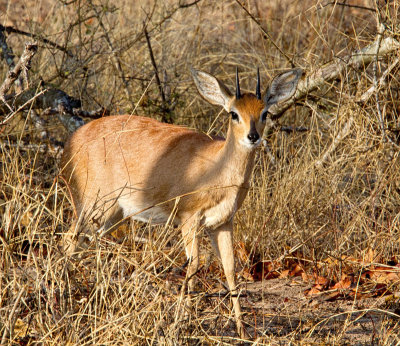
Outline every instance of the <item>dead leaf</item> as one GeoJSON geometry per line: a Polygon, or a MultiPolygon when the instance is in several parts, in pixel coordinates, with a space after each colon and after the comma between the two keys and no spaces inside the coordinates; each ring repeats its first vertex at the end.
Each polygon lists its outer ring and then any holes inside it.
{"type": "Polygon", "coordinates": [[[364,261],[367,263],[373,263],[375,259],[376,255],[375,250],[371,249],[373,248],[368,248],[364,257],[364,261]]]}
{"type": "Polygon", "coordinates": [[[391,272],[390,271],[387,275],[388,280],[391,281],[395,282],[400,280],[400,273],[391,272]]]}
{"type": "Polygon", "coordinates": [[[250,272],[252,275],[255,281],[260,281],[263,279],[271,279],[279,277],[280,275],[277,270],[279,266],[278,266],[277,262],[273,261],[260,261],[251,267],[250,272]]]}
{"type": "Polygon", "coordinates": [[[323,286],[327,286],[329,284],[329,280],[327,278],[320,276],[319,276],[315,274],[314,276],[315,280],[315,283],[318,284],[319,284],[323,286]]]}
{"type": "Polygon", "coordinates": [[[248,268],[243,268],[242,272],[241,273],[241,274],[244,279],[248,281],[252,281],[252,282],[254,281],[254,277],[253,276],[250,272],[248,268]]]}
{"type": "Polygon", "coordinates": [[[13,332],[15,337],[22,337],[26,335],[28,330],[28,324],[25,323],[22,319],[18,318],[15,323],[13,332]]]}
{"type": "Polygon", "coordinates": [[[313,287],[305,292],[306,296],[310,296],[317,295],[321,294],[322,288],[322,286],[318,285],[314,285],[313,287]]]}
{"type": "Polygon", "coordinates": [[[292,276],[298,276],[302,275],[302,274],[304,271],[303,267],[298,264],[296,264],[294,268],[290,271],[289,275],[292,276]]]}
{"type": "Polygon", "coordinates": [[[287,269],[285,270],[283,270],[280,275],[279,278],[287,278],[289,275],[289,270],[287,269]]]}
{"type": "Polygon", "coordinates": [[[348,289],[350,288],[352,283],[352,279],[348,276],[344,274],[342,277],[343,278],[332,287],[330,288],[335,289],[348,289]]]}
{"type": "Polygon", "coordinates": [[[343,297],[343,293],[339,291],[334,291],[336,292],[333,292],[327,295],[324,300],[327,301],[333,301],[341,297],[343,297]]]}
{"type": "Polygon", "coordinates": [[[116,239],[120,239],[125,236],[129,233],[129,228],[128,224],[124,223],[123,223],[116,229],[112,232],[111,233],[112,237],[116,239]]]}
{"type": "Polygon", "coordinates": [[[235,253],[236,257],[242,261],[242,262],[247,263],[249,260],[249,254],[247,250],[246,249],[244,242],[240,241],[235,244],[235,253]]]}
{"type": "Polygon", "coordinates": [[[309,275],[304,272],[300,274],[302,275],[301,276],[304,282],[308,282],[313,280],[313,277],[309,275]]]}

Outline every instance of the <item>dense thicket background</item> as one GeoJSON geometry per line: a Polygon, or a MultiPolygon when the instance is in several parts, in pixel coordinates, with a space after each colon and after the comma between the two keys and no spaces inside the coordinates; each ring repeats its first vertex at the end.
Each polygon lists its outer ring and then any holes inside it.
{"type": "MultiPolygon", "coordinates": [[[[290,60],[309,75],[329,63],[341,60],[377,39],[378,24],[384,24],[383,37],[399,38],[399,3],[395,1],[349,0],[344,2],[328,1],[176,1],[73,0],[9,1],[0,2],[0,24],[34,35],[39,47],[29,72],[29,88],[55,87],[82,101],[82,109],[89,111],[102,107],[114,114],[134,113],[188,126],[208,133],[224,135],[229,119],[224,112],[200,99],[190,76],[190,66],[214,74],[232,88],[236,66],[240,71],[242,89],[254,92],[257,66],[261,72],[263,90],[275,74],[291,67],[290,60]]],[[[206,297],[201,294],[224,290],[224,278],[213,258],[204,255],[195,307],[189,318],[183,314],[182,297],[179,290],[185,276],[175,270],[185,262],[178,231],[168,227],[149,230],[149,226],[133,224],[120,231],[128,235],[119,244],[111,239],[96,242],[85,260],[76,264],[72,271],[66,270],[66,259],[58,248],[59,234],[69,228],[73,214],[67,189],[58,176],[60,150],[69,134],[55,115],[33,114],[28,110],[16,114],[0,127],[0,335],[3,343],[67,342],[74,343],[197,343],[235,336],[233,323],[229,321],[229,299],[206,297]],[[33,120],[42,115],[49,140],[40,135],[33,120]],[[144,245],[133,240],[135,234],[152,240],[144,245]],[[53,147],[55,138],[61,145],[53,147]]],[[[336,79],[311,92],[264,132],[265,144],[258,152],[252,187],[244,206],[237,214],[235,226],[239,279],[242,284],[261,277],[253,265],[259,261],[273,266],[280,275],[298,260],[303,272],[323,277],[333,283],[342,281],[344,275],[355,277],[352,288],[359,286],[362,271],[369,266],[398,264],[400,216],[399,103],[398,50],[358,69],[348,68],[336,79]],[[366,101],[359,98],[390,68],[387,77],[366,101]]],[[[280,314],[280,309],[255,308],[251,300],[246,300],[245,319],[253,336],[261,337],[260,342],[319,341],[343,343],[356,323],[348,319],[322,330],[321,321],[328,321],[337,311],[310,319],[299,310],[291,313],[294,321],[285,320],[281,329],[270,328],[269,321],[280,314]]],[[[365,333],[365,339],[383,343],[398,341],[395,322],[399,316],[385,305],[379,305],[380,316],[365,333]]],[[[7,43],[18,59],[30,37],[14,30],[7,33],[7,43]]],[[[385,283],[383,293],[396,291],[396,279],[382,282],[368,282],[369,290],[385,283]]],[[[5,60],[0,61],[0,80],[5,80],[9,68],[5,60]]],[[[277,299],[263,293],[262,283],[257,293],[261,302],[277,299]]],[[[201,247],[209,249],[206,238],[201,247]]],[[[355,303],[350,311],[358,311],[355,303]]]]}

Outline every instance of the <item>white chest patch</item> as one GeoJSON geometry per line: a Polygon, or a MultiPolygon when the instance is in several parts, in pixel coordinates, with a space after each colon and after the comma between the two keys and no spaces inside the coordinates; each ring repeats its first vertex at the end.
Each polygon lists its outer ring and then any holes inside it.
{"type": "Polygon", "coordinates": [[[225,223],[231,219],[236,211],[237,207],[237,200],[236,195],[232,198],[225,198],[219,203],[213,207],[209,209],[204,212],[204,218],[205,218],[203,222],[206,227],[215,228],[225,223]]]}

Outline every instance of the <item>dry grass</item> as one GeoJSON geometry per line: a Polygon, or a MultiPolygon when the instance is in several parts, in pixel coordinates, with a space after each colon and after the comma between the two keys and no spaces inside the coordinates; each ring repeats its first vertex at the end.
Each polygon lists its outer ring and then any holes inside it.
{"type": "MultiPolygon", "coordinates": [[[[0,336],[2,343],[19,344],[43,343],[102,344],[162,344],[233,343],[236,339],[228,298],[209,295],[223,290],[224,277],[213,258],[203,257],[203,269],[199,274],[199,293],[193,296],[193,311],[186,316],[181,291],[185,276],[179,268],[185,263],[178,230],[168,226],[156,228],[137,224],[131,225],[122,242],[109,239],[96,240],[83,259],[67,270],[65,257],[58,247],[59,235],[71,224],[72,210],[65,186],[58,178],[58,156],[41,143],[25,112],[0,129],[0,336]],[[135,235],[149,239],[146,244],[135,242],[135,235]]],[[[267,146],[259,151],[251,192],[236,218],[235,238],[259,259],[283,261],[292,256],[291,248],[325,276],[340,278],[347,257],[362,259],[373,254],[372,262],[399,261],[400,199],[400,163],[398,147],[382,139],[377,112],[377,100],[383,113],[385,130],[399,143],[399,91],[398,68],[393,69],[386,86],[364,103],[356,103],[357,98],[373,84],[374,71],[372,64],[359,72],[350,70],[340,80],[312,93],[304,103],[287,112],[276,127],[265,132],[267,146]],[[280,125],[308,128],[305,132],[280,132],[280,125]],[[330,147],[339,133],[348,127],[346,134],[330,152],[330,147]],[[328,259],[336,265],[320,265],[328,259]]],[[[1,23],[38,34],[71,49],[74,59],[54,48],[41,43],[30,74],[32,86],[41,78],[83,101],[83,109],[91,110],[103,106],[115,113],[136,113],[160,118],[163,108],[143,31],[145,21],[164,88],[172,121],[215,134],[223,134],[227,125],[227,116],[200,99],[189,75],[190,65],[212,73],[232,86],[235,66],[240,68],[243,89],[255,90],[255,68],[260,66],[264,83],[289,64],[235,1],[216,2],[205,0],[186,8],[181,1],[78,1],[24,1],[0,3],[1,23]]],[[[372,42],[376,35],[376,13],[370,10],[311,1],[284,2],[247,1],[246,5],[285,53],[309,73],[337,56],[341,57],[372,42]]],[[[385,344],[399,342],[397,306],[374,299],[365,313],[355,300],[338,315],[333,308],[322,313],[297,307],[284,313],[280,305],[268,306],[274,298],[263,283],[244,304],[250,333],[262,343],[300,343],[323,342],[335,344],[349,342],[349,334],[365,314],[372,321],[358,341],[385,344]]],[[[380,13],[390,35],[399,38],[399,3],[378,1],[380,13]]],[[[64,141],[67,135],[57,119],[48,117],[48,132],[64,141]]],[[[7,41],[17,55],[22,51],[26,36],[11,34],[7,41]]],[[[377,64],[378,77],[397,57],[389,55],[377,64]]],[[[360,0],[350,3],[375,8],[374,1],[360,0]]],[[[2,81],[8,70],[3,62],[0,72],[2,81]]],[[[207,240],[201,245],[208,249],[207,240]]],[[[242,261],[239,266],[250,266],[242,261]]]]}

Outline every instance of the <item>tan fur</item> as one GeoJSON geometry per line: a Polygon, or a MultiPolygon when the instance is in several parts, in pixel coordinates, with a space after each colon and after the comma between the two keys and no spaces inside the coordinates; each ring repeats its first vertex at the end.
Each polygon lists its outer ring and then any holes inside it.
{"type": "MultiPolygon", "coordinates": [[[[181,196],[176,218],[180,223],[195,213],[199,213],[201,221],[205,223],[205,212],[224,202],[231,210],[216,210],[215,223],[208,226],[216,226],[230,220],[234,212],[233,203],[239,191],[247,193],[247,184],[252,168],[252,160],[248,160],[254,154],[235,146],[236,131],[241,134],[241,128],[229,130],[227,141],[212,139],[204,134],[176,126],[160,123],[152,119],[125,115],[127,116],[113,116],[93,121],[78,130],[66,145],[62,163],[63,169],[62,174],[70,185],[78,215],[89,210],[95,202],[100,209],[101,215],[94,214],[95,221],[102,224],[119,211],[118,201],[135,206],[138,211],[156,205],[167,218],[175,205],[175,198],[181,196]]],[[[131,216],[126,207],[125,216],[140,217],[140,214],[131,216]]],[[[235,210],[241,206],[236,203],[235,210]]]]}
{"type": "MultiPolygon", "coordinates": [[[[261,142],[249,143],[248,136],[252,125],[261,138],[265,124],[259,119],[266,105],[252,94],[245,94],[237,100],[222,83],[207,73],[193,71],[194,79],[201,95],[211,102],[224,106],[227,111],[233,111],[240,115],[240,121],[230,120],[226,140],[211,137],[179,126],[164,124],[152,119],[131,115],[105,117],[91,122],[77,130],[66,144],[62,160],[62,173],[70,187],[78,219],[88,218],[104,231],[111,230],[113,226],[125,217],[156,223],[165,223],[176,206],[175,224],[181,225],[187,255],[190,261],[187,275],[191,277],[197,270],[199,257],[197,235],[199,228],[204,227],[210,235],[215,249],[222,262],[231,293],[236,295],[232,238],[233,216],[240,207],[248,191],[250,177],[254,163],[255,147],[261,142]]],[[[239,334],[244,337],[245,333],[240,317],[241,313],[238,297],[232,296],[239,334]]],[[[65,236],[71,253],[75,251],[75,247],[71,246],[71,232],[65,236]]],[[[193,290],[194,278],[189,281],[189,289],[193,290]]]]}

